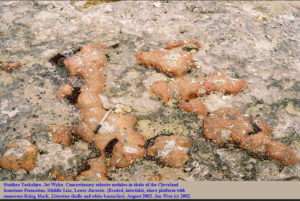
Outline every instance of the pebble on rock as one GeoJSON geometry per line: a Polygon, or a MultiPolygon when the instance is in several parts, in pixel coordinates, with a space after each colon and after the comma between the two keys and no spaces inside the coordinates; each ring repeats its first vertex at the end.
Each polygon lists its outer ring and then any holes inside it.
{"type": "Polygon", "coordinates": [[[19,62],[15,62],[3,61],[5,62],[0,62],[0,66],[3,70],[8,71],[12,71],[22,66],[23,65],[19,62]]]}

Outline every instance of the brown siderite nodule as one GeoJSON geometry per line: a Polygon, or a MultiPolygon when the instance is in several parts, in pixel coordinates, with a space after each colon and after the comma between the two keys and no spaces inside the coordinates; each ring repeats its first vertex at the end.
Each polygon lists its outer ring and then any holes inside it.
{"type": "Polygon", "coordinates": [[[155,139],[154,144],[154,145],[148,148],[147,151],[147,155],[155,157],[158,157],[165,165],[176,168],[181,167],[187,162],[190,158],[187,153],[189,149],[193,146],[193,142],[190,138],[183,136],[173,135],[171,136],[160,136],[155,139]]]}
{"type": "Polygon", "coordinates": [[[0,68],[2,68],[4,70],[9,72],[14,70],[22,66],[23,65],[19,62],[15,62],[5,61],[4,62],[0,62],[0,68]]]}
{"type": "MultiPolygon", "coordinates": [[[[78,97],[77,104],[81,110],[82,120],[79,124],[73,127],[73,133],[89,143],[93,143],[95,147],[104,155],[104,151],[107,145],[113,140],[117,139],[117,142],[114,146],[110,163],[111,168],[117,168],[130,166],[135,161],[143,157],[145,140],[143,136],[135,131],[136,118],[132,115],[125,115],[110,113],[100,129],[95,135],[94,130],[107,111],[103,108],[101,100],[98,95],[105,89],[105,77],[103,69],[108,66],[107,58],[105,55],[105,46],[101,44],[83,46],[80,51],[70,58],[64,60],[64,64],[69,71],[71,76],[80,76],[84,81],[85,85],[80,89],[80,93],[78,97]]],[[[68,85],[62,88],[72,89],[68,85]]],[[[65,90],[68,92],[71,90],[65,90]]]]}
{"type": "Polygon", "coordinates": [[[30,143],[27,139],[18,139],[16,140],[15,140],[6,147],[6,151],[2,157],[0,159],[0,167],[4,169],[20,170],[21,169],[28,171],[29,171],[33,170],[35,166],[35,162],[38,152],[38,148],[30,143]]]}
{"type": "Polygon", "coordinates": [[[236,94],[247,88],[246,81],[242,79],[234,79],[219,72],[215,72],[210,74],[204,78],[194,78],[185,79],[187,78],[178,79],[172,82],[161,81],[157,81],[153,83],[150,89],[150,92],[157,96],[164,102],[168,102],[172,96],[173,93],[179,103],[179,107],[183,110],[187,112],[193,113],[197,115],[201,114],[203,117],[207,116],[207,112],[201,101],[195,98],[210,94],[212,91],[218,91],[227,94],[236,94]]]}
{"type": "Polygon", "coordinates": [[[246,114],[239,113],[239,112],[231,108],[222,108],[210,114],[204,121],[204,135],[206,138],[211,140],[219,146],[223,146],[227,143],[237,143],[240,147],[249,151],[254,154],[259,155],[267,156],[283,164],[288,165],[292,165],[298,162],[298,158],[293,150],[279,142],[272,140],[271,135],[271,130],[266,122],[262,118],[246,114]]]}

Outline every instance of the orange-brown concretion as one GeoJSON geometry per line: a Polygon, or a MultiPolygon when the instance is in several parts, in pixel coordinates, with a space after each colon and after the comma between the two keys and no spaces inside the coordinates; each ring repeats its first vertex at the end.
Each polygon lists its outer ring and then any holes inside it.
{"type": "Polygon", "coordinates": [[[112,140],[117,139],[118,141],[114,146],[110,163],[112,167],[126,167],[131,165],[131,163],[135,161],[144,156],[144,147],[145,141],[144,137],[140,134],[136,132],[134,127],[137,122],[136,118],[132,115],[124,115],[111,113],[108,117],[99,131],[100,134],[94,135],[92,140],[96,148],[103,152],[107,144],[112,140]]]}
{"type": "Polygon", "coordinates": [[[64,146],[69,146],[73,143],[71,143],[71,139],[72,127],[68,126],[49,126],[46,130],[52,134],[52,138],[53,142],[61,144],[64,146]]]}
{"type": "MultiPolygon", "coordinates": [[[[177,86],[181,99],[186,100],[205,95],[209,94],[214,91],[219,91],[228,94],[236,94],[246,88],[246,84],[245,80],[241,79],[234,79],[227,76],[221,73],[213,73],[204,78],[186,79],[184,79],[177,81],[177,86]]],[[[170,87],[173,88],[175,87],[170,87]]]]}
{"type": "Polygon", "coordinates": [[[144,147],[145,141],[144,137],[135,131],[134,126],[136,123],[135,117],[131,115],[121,115],[111,112],[96,135],[93,131],[95,129],[107,112],[103,107],[99,94],[105,89],[105,76],[102,70],[103,67],[107,67],[107,59],[105,55],[104,46],[100,44],[98,45],[83,46],[80,52],[79,52],[63,62],[71,75],[77,75],[82,77],[85,83],[78,98],[77,104],[81,110],[82,118],[81,123],[74,128],[74,133],[83,139],[87,142],[92,142],[103,154],[106,146],[113,140],[117,139],[118,141],[113,150],[111,162],[110,163],[112,168],[126,167],[136,160],[143,157],[144,153],[144,147]]]}
{"type": "Polygon", "coordinates": [[[66,175],[63,175],[60,170],[60,169],[57,168],[55,169],[51,172],[49,177],[51,180],[60,181],[75,181],[76,177],[76,175],[71,173],[66,175]]]}
{"type": "Polygon", "coordinates": [[[6,62],[1,62],[0,65],[0,67],[6,71],[11,71],[18,68],[22,66],[23,65],[19,62],[8,62],[4,61],[6,62]]]}
{"type": "Polygon", "coordinates": [[[29,171],[35,168],[35,160],[38,152],[38,148],[30,143],[28,140],[23,139],[19,139],[14,141],[6,147],[7,151],[4,154],[0,159],[0,167],[4,169],[8,169],[17,170],[21,169],[29,171]]]}
{"type": "Polygon", "coordinates": [[[218,91],[229,94],[236,94],[238,93],[247,87],[245,80],[241,79],[234,79],[227,76],[223,74],[215,72],[209,75],[205,78],[183,79],[177,80],[173,82],[157,81],[152,84],[150,91],[157,96],[164,102],[168,102],[173,93],[181,105],[179,105],[182,110],[196,114],[201,114],[206,117],[207,112],[201,101],[194,98],[203,96],[209,94],[213,91],[218,91]]]}
{"type": "Polygon", "coordinates": [[[150,88],[150,92],[151,92],[158,97],[159,97],[162,102],[167,103],[170,99],[172,94],[173,88],[173,84],[170,84],[164,81],[156,81],[155,83],[154,81],[150,88]]]}
{"type": "Polygon", "coordinates": [[[187,153],[189,148],[190,148],[194,145],[193,144],[192,140],[187,137],[183,136],[160,136],[155,139],[154,144],[154,145],[148,148],[147,151],[147,155],[155,157],[157,157],[166,165],[172,167],[183,167],[184,164],[190,159],[187,153]]]}
{"type": "Polygon", "coordinates": [[[179,101],[179,105],[180,109],[186,112],[191,113],[198,115],[203,115],[201,116],[206,117],[207,115],[207,111],[203,104],[200,100],[196,99],[192,99],[190,100],[183,101],[181,100],[179,101]]]}
{"type": "Polygon", "coordinates": [[[163,179],[163,175],[159,174],[160,175],[151,175],[148,179],[148,181],[162,181],[163,179]]]}
{"type": "Polygon", "coordinates": [[[72,173],[66,174],[62,174],[60,170],[61,169],[56,168],[51,172],[49,177],[51,180],[60,181],[108,181],[107,177],[107,170],[106,161],[104,155],[102,155],[99,157],[88,160],[85,164],[84,162],[84,171],[80,172],[78,176],[72,173]],[[88,165],[88,169],[86,170],[86,165],[88,165]]]}
{"type": "Polygon", "coordinates": [[[240,147],[249,151],[257,155],[263,156],[267,156],[277,161],[286,165],[291,165],[297,163],[298,159],[294,151],[288,147],[282,144],[271,139],[271,130],[266,122],[262,119],[258,117],[246,114],[242,114],[235,110],[230,108],[222,108],[210,114],[204,121],[204,136],[209,139],[216,143],[218,146],[222,146],[227,143],[237,143],[240,147]]]}
{"type": "Polygon", "coordinates": [[[62,99],[64,97],[72,94],[72,92],[74,89],[71,85],[67,84],[68,85],[65,85],[59,88],[56,92],[56,98],[58,99],[62,99]]]}
{"type": "Polygon", "coordinates": [[[177,47],[182,47],[193,48],[197,50],[198,50],[203,47],[202,46],[201,43],[195,40],[181,40],[177,41],[174,41],[168,42],[166,46],[164,46],[164,50],[165,49],[169,50],[177,47]]]}
{"type": "Polygon", "coordinates": [[[88,163],[90,167],[90,169],[80,173],[80,174],[76,179],[76,181],[108,181],[107,177],[107,167],[105,161],[106,161],[104,155],[99,156],[101,157],[94,158],[89,160],[88,163]]]}
{"type": "Polygon", "coordinates": [[[87,45],[82,47],[80,51],[70,58],[69,58],[63,62],[67,68],[68,69],[71,76],[77,75],[82,76],[85,80],[85,74],[89,72],[94,72],[90,69],[97,70],[98,70],[102,67],[106,67],[108,64],[105,54],[104,50],[105,46],[101,44],[98,44],[94,45],[87,45]]]}
{"type": "Polygon", "coordinates": [[[184,48],[189,49],[194,49],[198,51],[202,46],[198,41],[192,40],[180,40],[178,41],[174,41],[167,43],[164,49],[156,50],[148,52],[139,52],[135,54],[136,60],[139,64],[143,65],[148,68],[153,68],[165,74],[170,77],[183,77],[186,72],[195,66],[195,62],[192,57],[188,52],[184,50],[184,48]],[[183,47],[182,50],[178,49],[173,49],[179,47],[183,47]]]}
{"type": "Polygon", "coordinates": [[[187,71],[195,66],[194,61],[189,53],[185,51],[181,50],[168,50],[162,49],[160,50],[156,50],[148,52],[139,52],[135,54],[137,62],[142,65],[146,66],[148,68],[154,68],[170,77],[176,77],[176,78],[184,76],[184,75],[187,71]]]}

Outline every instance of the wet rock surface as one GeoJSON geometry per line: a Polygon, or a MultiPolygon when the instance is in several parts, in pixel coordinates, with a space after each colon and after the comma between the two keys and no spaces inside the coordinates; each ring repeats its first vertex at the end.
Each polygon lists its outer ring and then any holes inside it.
{"type": "Polygon", "coordinates": [[[260,159],[250,155],[247,151],[230,146],[220,148],[203,137],[203,121],[198,119],[195,115],[183,113],[175,103],[164,104],[149,95],[148,91],[152,83],[170,78],[154,70],[145,68],[136,62],[134,54],[139,51],[149,51],[157,49],[170,41],[181,39],[194,39],[203,43],[203,47],[191,56],[198,62],[185,77],[190,78],[202,78],[213,71],[220,71],[230,76],[245,80],[249,88],[236,96],[226,95],[216,92],[200,99],[210,113],[225,106],[234,108],[243,113],[254,115],[260,114],[272,129],[272,138],[293,149],[299,158],[300,154],[299,77],[299,8],[295,2],[190,2],[150,2],[146,1],[116,2],[92,5],[86,2],[53,1],[19,2],[8,1],[0,3],[0,61],[10,61],[19,62],[23,65],[11,72],[0,70],[0,155],[4,154],[6,148],[14,139],[30,137],[30,143],[39,149],[34,169],[30,171],[0,169],[0,180],[48,180],[52,170],[59,169],[62,175],[76,173],[82,164],[93,153],[86,143],[80,140],[67,147],[54,143],[46,128],[50,125],[76,125],[80,120],[80,109],[65,99],[57,100],[55,94],[61,85],[70,84],[74,87],[83,87],[83,81],[77,77],[70,77],[66,69],[54,65],[49,60],[59,53],[68,57],[79,51],[81,46],[88,44],[103,43],[107,46],[106,53],[109,65],[105,70],[106,78],[106,88],[101,95],[103,106],[116,109],[117,103],[131,108],[130,113],[136,116],[137,120],[136,130],[149,140],[155,136],[175,134],[190,137],[195,144],[189,151],[190,160],[181,168],[172,168],[164,166],[157,161],[142,159],[136,162],[130,167],[109,171],[107,177],[114,181],[124,180],[147,181],[152,179],[196,181],[205,180],[300,180],[300,163],[286,167],[273,160],[260,159]]]}

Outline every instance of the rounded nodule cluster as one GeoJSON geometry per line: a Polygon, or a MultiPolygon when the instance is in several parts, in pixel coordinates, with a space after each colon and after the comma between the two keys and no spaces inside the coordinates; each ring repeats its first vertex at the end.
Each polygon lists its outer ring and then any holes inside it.
{"type": "Polygon", "coordinates": [[[178,42],[179,43],[169,43],[165,48],[165,49],[156,50],[148,52],[139,52],[135,54],[137,62],[142,65],[146,66],[148,68],[153,68],[165,74],[170,77],[176,77],[176,78],[184,76],[185,73],[192,68],[195,67],[194,61],[189,53],[183,50],[173,49],[175,50],[169,50],[176,47],[183,46],[183,41],[182,43],[178,42]]]}
{"type": "Polygon", "coordinates": [[[76,175],[71,173],[66,175],[62,174],[60,170],[60,169],[57,168],[55,169],[50,173],[49,177],[51,180],[58,181],[75,181],[76,175]]]}
{"type": "Polygon", "coordinates": [[[174,41],[168,42],[166,46],[164,46],[164,49],[170,50],[171,49],[179,47],[183,47],[184,49],[188,49],[192,50],[193,49],[197,51],[204,46],[199,42],[195,40],[177,40],[179,41],[174,41]]]}
{"type": "Polygon", "coordinates": [[[74,180],[79,181],[108,181],[107,176],[106,178],[107,174],[108,173],[104,155],[102,155],[99,157],[91,159],[88,162],[89,167],[90,165],[90,169],[80,173],[80,175],[74,180]]]}
{"type": "Polygon", "coordinates": [[[217,91],[228,94],[236,94],[243,90],[247,88],[245,80],[239,79],[234,79],[227,76],[221,73],[215,72],[204,78],[186,79],[181,79],[171,82],[161,81],[157,81],[153,83],[150,89],[150,92],[157,96],[164,102],[168,102],[173,94],[179,102],[179,107],[183,110],[187,112],[193,113],[197,115],[207,116],[207,112],[206,109],[200,100],[195,98],[210,94],[212,91],[217,91]]]}
{"type": "Polygon", "coordinates": [[[66,96],[67,96],[71,95],[74,89],[71,85],[67,84],[68,85],[65,85],[59,88],[56,92],[56,97],[57,99],[61,99],[65,97],[66,96]]]}
{"type": "Polygon", "coordinates": [[[204,121],[204,134],[206,138],[211,140],[219,146],[223,146],[227,143],[237,143],[240,147],[249,151],[257,155],[267,156],[277,161],[286,165],[291,165],[297,163],[298,159],[294,151],[288,147],[282,144],[271,139],[271,130],[266,122],[262,119],[258,117],[246,114],[242,114],[235,110],[230,108],[222,108],[210,114],[204,121]]]}
{"type": "Polygon", "coordinates": [[[64,146],[70,146],[72,144],[71,139],[72,127],[70,126],[49,126],[46,130],[52,134],[52,138],[53,142],[58,143],[64,146]]]}
{"type": "MultiPolygon", "coordinates": [[[[236,94],[247,88],[245,80],[241,79],[233,79],[219,72],[214,72],[204,78],[188,79],[178,79],[172,82],[160,81],[154,82],[151,86],[150,91],[161,99],[165,103],[169,101],[173,94],[179,103],[179,107],[184,111],[198,115],[201,119],[207,117],[207,111],[201,101],[195,98],[206,95],[214,91],[219,91],[228,94],[236,94]]],[[[178,41],[170,42],[161,50],[157,50],[148,52],[139,52],[135,54],[138,63],[150,68],[155,68],[170,77],[174,77],[178,78],[183,77],[186,72],[194,66],[194,61],[189,53],[183,50],[173,49],[178,47],[182,47],[186,49],[191,49],[198,51],[202,46],[200,43],[194,40],[182,40],[178,41]]]]}
{"type": "Polygon", "coordinates": [[[88,160],[85,164],[84,162],[84,171],[80,172],[78,176],[72,173],[63,174],[59,168],[55,168],[50,174],[49,177],[51,180],[60,181],[108,181],[107,177],[106,177],[108,172],[106,163],[104,155],[102,155],[99,157],[88,160]],[[86,170],[86,165],[88,168],[88,170],[86,170]]]}
{"type": "Polygon", "coordinates": [[[187,137],[183,136],[178,136],[174,135],[176,136],[160,136],[155,139],[154,144],[154,145],[148,148],[147,151],[147,155],[155,157],[158,157],[165,165],[176,168],[179,167],[183,167],[184,164],[190,159],[187,153],[189,149],[193,146],[193,144],[192,140],[187,137]]]}
{"type": "Polygon", "coordinates": [[[5,62],[0,62],[0,68],[1,68],[6,71],[13,71],[13,70],[18,68],[22,66],[23,65],[19,62],[15,62],[3,61],[5,62]]]}
{"type": "MultiPolygon", "coordinates": [[[[242,79],[233,79],[219,72],[214,72],[203,78],[178,79],[172,82],[162,81],[156,81],[151,85],[150,92],[160,98],[162,102],[166,103],[173,97],[175,97],[179,103],[179,107],[184,111],[198,115],[204,119],[204,133],[205,137],[214,141],[217,145],[222,146],[227,143],[237,143],[241,148],[246,149],[255,154],[260,155],[267,156],[286,165],[290,165],[295,164],[298,160],[294,151],[282,144],[271,139],[271,131],[266,122],[259,118],[245,114],[241,114],[234,110],[229,108],[225,108],[218,110],[206,117],[208,113],[206,109],[200,100],[195,98],[210,94],[212,91],[218,91],[227,94],[236,94],[247,88],[246,81],[242,79]]],[[[159,69],[168,75],[162,67],[162,63],[157,63],[157,59],[162,59],[157,55],[156,50],[148,53],[137,53],[137,62],[146,66],[146,67],[153,66],[159,69]]],[[[193,41],[193,42],[178,41],[168,43],[164,48],[169,50],[178,47],[190,44],[197,50],[202,47],[193,41]]],[[[174,74],[179,76],[176,77],[182,77],[186,71],[181,70],[176,73],[172,72],[174,74]]]]}
{"type": "Polygon", "coordinates": [[[81,88],[81,92],[78,98],[77,104],[81,110],[82,120],[80,124],[74,127],[73,132],[87,142],[92,143],[103,154],[107,145],[113,140],[117,140],[117,142],[113,148],[112,157],[110,164],[112,168],[117,167],[117,168],[130,166],[133,162],[144,156],[144,147],[145,141],[144,137],[135,131],[134,125],[136,124],[136,118],[132,115],[122,115],[111,112],[106,119],[102,126],[96,134],[93,132],[107,112],[103,107],[99,94],[105,89],[105,75],[102,68],[107,67],[108,63],[105,54],[104,45],[100,44],[92,45],[83,46],[80,51],[73,56],[65,60],[64,63],[71,75],[77,75],[83,78],[85,85],[81,88]]]}

